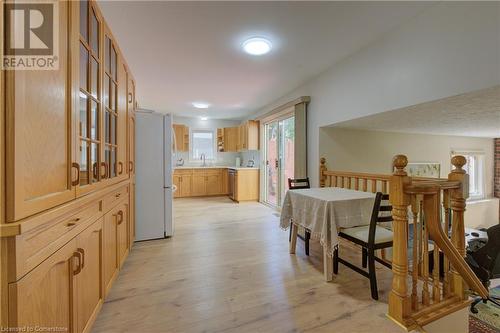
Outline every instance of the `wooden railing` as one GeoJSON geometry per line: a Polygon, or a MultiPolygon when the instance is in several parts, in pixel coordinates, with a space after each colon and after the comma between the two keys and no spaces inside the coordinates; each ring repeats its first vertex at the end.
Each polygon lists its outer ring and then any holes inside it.
{"type": "Polygon", "coordinates": [[[488,292],[465,262],[465,243],[464,214],[468,192],[468,176],[462,168],[466,162],[464,156],[454,156],[451,161],[454,168],[446,179],[409,177],[405,170],[408,162],[405,155],[397,155],[393,160],[393,176],[375,174],[328,171],[323,157],[320,162],[320,186],[340,187],[368,191],[368,183],[372,192],[388,190],[393,208],[392,214],[394,219],[392,229],[394,235],[392,259],[393,274],[392,289],[389,295],[388,317],[408,329],[424,326],[449,314],[468,306],[469,302],[465,293],[467,286],[485,299],[488,292]],[[409,232],[410,224],[413,229],[412,243],[409,249],[409,232]]]}
{"type": "Polygon", "coordinates": [[[335,187],[344,188],[374,193],[380,191],[384,193],[388,193],[388,184],[390,180],[390,175],[375,174],[367,173],[360,173],[341,171],[333,171],[327,170],[325,158],[320,158],[320,187],[335,187]]]}

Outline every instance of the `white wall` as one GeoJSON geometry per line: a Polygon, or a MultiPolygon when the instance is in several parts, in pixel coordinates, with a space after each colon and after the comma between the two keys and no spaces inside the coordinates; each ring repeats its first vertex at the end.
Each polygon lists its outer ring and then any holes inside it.
{"type": "MultiPolygon", "coordinates": [[[[452,167],[450,161],[452,150],[480,150],[484,152],[485,174],[485,193],[487,198],[492,198],[493,192],[494,146],[493,139],[437,135],[396,133],[392,132],[372,131],[328,127],[320,129],[319,140],[319,155],[327,159],[327,168],[334,170],[390,174],[392,159],[396,154],[405,154],[411,162],[438,162],[442,165],[440,177],[446,178],[452,167]]],[[[467,204],[467,209],[465,217],[466,225],[470,227],[486,227],[499,223],[498,208],[498,199],[492,199],[467,204]]]]}
{"type": "Polygon", "coordinates": [[[256,112],[257,116],[266,113],[278,106],[303,95],[311,95],[311,102],[308,109],[308,172],[314,185],[318,185],[319,147],[319,128],[328,125],[343,121],[489,87],[500,84],[500,3],[496,2],[483,3],[463,2],[441,2],[431,7],[410,21],[387,34],[383,38],[336,64],[319,76],[285,96],[256,112]]]}

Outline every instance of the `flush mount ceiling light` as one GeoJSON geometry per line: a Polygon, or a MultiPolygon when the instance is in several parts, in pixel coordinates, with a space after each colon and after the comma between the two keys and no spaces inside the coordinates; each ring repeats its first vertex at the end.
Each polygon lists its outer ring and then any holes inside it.
{"type": "Polygon", "coordinates": [[[203,121],[209,120],[208,119],[208,117],[205,117],[203,116],[199,118],[203,121]]]}
{"type": "Polygon", "coordinates": [[[205,109],[209,108],[210,104],[203,102],[193,102],[192,105],[196,108],[201,109],[205,109]]]}
{"type": "Polygon", "coordinates": [[[244,51],[249,54],[258,56],[266,54],[271,51],[272,47],[272,43],[267,39],[260,37],[252,37],[254,38],[247,39],[242,45],[244,51]]]}

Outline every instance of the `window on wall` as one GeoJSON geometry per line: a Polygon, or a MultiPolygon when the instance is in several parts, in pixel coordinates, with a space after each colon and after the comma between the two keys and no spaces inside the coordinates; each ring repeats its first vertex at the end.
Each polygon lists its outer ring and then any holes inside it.
{"type": "Polygon", "coordinates": [[[462,152],[453,152],[452,155],[461,155],[465,157],[467,161],[463,168],[469,176],[469,199],[474,200],[483,199],[485,196],[484,184],[485,182],[484,157],[484,153],[482,152],[460,151],[462,152]]]}
{"type": "Polygon", "coordinates": [[[202,154],[204,154],[207,160],[211,160],[215,159],[215,135],[213,130],[193,130],[191,137],[191,158],[196,160],[197,159],[201,159],[202,154]]]}

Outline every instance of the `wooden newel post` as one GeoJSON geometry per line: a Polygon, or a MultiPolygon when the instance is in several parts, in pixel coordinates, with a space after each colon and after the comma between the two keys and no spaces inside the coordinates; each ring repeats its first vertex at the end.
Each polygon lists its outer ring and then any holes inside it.
{"type": "Polygon", "coordinates": [[[326,159],[323,157],[320,158],[319,177],[319,186],[321,187],[325,187],[326,185],[326,177],[324,174],[324,173],[327,169],[326,164],[326,159]]]}
{"type": "MultiPolygon", "coordinates": [[[[466,200],[469,194],[469,176],[462,167],[466,164],[466,157],[458,155],[452,158],[451,163],[456,168],[452,170],[448,176],[448,179],[454,181],[460,181],[462,185],[460,189],[451,190],[450,197],[450,204],[452,212],[452,227],[451,242],[462,256],[465,257],[465,238],[464,215],[466,204],[466,200]]],[[[465,283],[459,273],[452,267],[452,292],[463,299],[465,299],[465,283]]]]}
{"type": "Polygon", "coordinates": [[[408,222],[407,209],[410,203],[410,196],[404,192],[404,188],[411,183],[411,179],[404,169],[408,163],[407,157],[403,155],[396,155],[393,159],[393,164],[394,172],[390,179],[390,186],[389,193],[392,206],[393,226],[393,255],[392,268],[393,274],[392,289],[389,295],[389,316],[401,323],[405,322],[410,313],[411,306],[407,283],[408,271],[407,244],[408,240],[408,222]]]}

